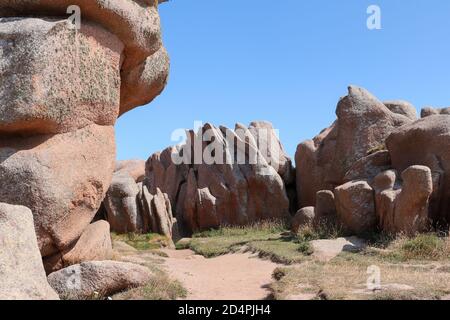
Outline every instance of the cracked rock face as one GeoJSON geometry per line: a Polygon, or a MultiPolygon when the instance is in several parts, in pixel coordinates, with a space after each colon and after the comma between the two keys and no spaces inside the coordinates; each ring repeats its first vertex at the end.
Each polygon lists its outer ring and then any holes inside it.
{"type": "Polygon", "coordinates": [[[4,44],[0,53],[0,76],[2,83],[0,90],[0,133],[41,134],[70,132],[92,124],[111,126],[115,123],[119,112],[120,92],[120,63],[123,45],[118,38],[109,32],[90,23],[84,23],[78,33],[71,30],[67,20],[52,20],[40,18],[1,18],[0,23],[0,36],[4,44]]]}
{"type": "Polygon", "coordinates": [[[33,225],[33,216],[31,212],[28,208],[21,206],[16,206],[0,203],[0,300],[10,299],[15,300],[55,300],[59,299],[57,293],[48,285],[42,262],[36,240],[36,236],[33,225]]]}
{"type": "Polygon", "coordinates": [[[407,116],[404,114],[411,114],[411,107],[399,102],[395,103],[389,102],[385,105],[365,89],[353,86],[349,86],[348,95],[340,99],[336,109],[337,119],[331,126],[323,131],[312,140],[305,141],[298,146],[296,154],[297,180],[297,190],[300,207],[315,205],[316,193],[321,190],[332,190],[344,182],[346,173],[354,166],[357,161],[381,149],[385,149],[384,140],[397,128],[412,122],[411,115],[407,116]]]}
{"type": "Polygon", "coordinates": [[[168,148],[161,153],[157,153],[148,159],[146,169],[146,178],[144,182],[150,194],[158,194],[160,190],[167,195],[182,235],[187,235],[193,232],[228,225],[246,225],[264,219],[286,218],[289,214],[289,202],[283,178],[289,180],[288,173],[293,172],[290,160],[285,153],[270,124],[266,123],[254,122],[248,128],[240,124],[236,125],[235,132],[224,127],[217,128],[207,123],[199,132],[189,131],[187,144],[168,148]],[[279,149],[279,153],[272,153],[272,161],[267,161],[268,152],[262,153],[262,144],[266,144],[266,139],[270,140],[269,146],[279,149]],[[180,164],[174,162],[174,155],[185,160],[180,164]],[[206,158],[207,153],[215,158],[212,164],[206,158]],[[200,162],[196,162],[195,158],[201,154],[205,157],[200,162]],[[267,133],[263,139],[258,139],[258,135],[263,131],[267,133]],[[257,156],[257,161],[249,161],[250,154],[257,156]],[[206,135],[211,143],[201,141],[206,135]],[[239,154],[243,155],[248,159],[239,159],[239,154]],[[196,149],[196,145],[201,147],[196,149]]]}
{"type": "MultiPolygon", "coordinates": [[[[77,241],[92,221],[110,185],[115,165],[114,125],[119,115],[154,99],[164,88],[168,76],[169,60],[161,41],[157,1],[106,0],[0,0],[0,181],[0,202],[27,206],[33,213],[39,248],[43,257],[48,258],[65,253],[76,246],[77,241]],[[68,21],[67,7],[77,5],[81,10],[81,29],[75,29],[68,21]]],[[[78,261],[78,257],[73,256],[71,260],[78,261]]]]}
{"type": "Polygon", "coordinates": [[[87,21],[92,21],[113,34],[123,43],[124,47],[122,64],[120,70],[122,77],[121,85],[122,91],[120,115],[136,107],[147,103],[154,99],[164,88],[168,76],[169,62],[167,53],[162,45],[160,24],[160,20],[157,8],[158,1],[150,0],[0,0],[0,17],[25,17],[29,16],[58,17],[68,18],[67,7],[74,5],[80,7],[82,24],[87,21]],[[138,93],[133,96],[130,92],[130,88],[140,88],[138,93]],[[146,90],[141,90],[144,85],[146,90]]]}

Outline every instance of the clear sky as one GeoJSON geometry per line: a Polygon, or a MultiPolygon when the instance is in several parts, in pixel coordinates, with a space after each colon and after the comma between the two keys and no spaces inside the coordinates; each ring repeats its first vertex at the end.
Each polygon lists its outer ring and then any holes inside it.
{"type": "Polygon", "coordinates": [[[175,143],[171,139],[172,131],[179,128],[192,128],[195,120],[234,127],[235,122],[247,124],[253,120],[269,120],[279,130],[281,139],[290,155],[294,155],[297,144],[314,136],[334,121],[336,104],[340,96],[345,95],[347,86],[353,84],[364,87],[381,99],[402,99],[410,101],[419,109],[425,106],[450,106],[450,0],[316,0],[312,1],[294,0],[173,0],[160,6],[164,42],[171,57],[171,72],[168,85],[162,95],[149,105],[134,110],[121,117],[116,126],[119,159],[141,158],[146,159],[153,153],[175,143]],[[366,27],[367,9],[373,3],[381,8],[382,30],[371,30],[366,27]]]}

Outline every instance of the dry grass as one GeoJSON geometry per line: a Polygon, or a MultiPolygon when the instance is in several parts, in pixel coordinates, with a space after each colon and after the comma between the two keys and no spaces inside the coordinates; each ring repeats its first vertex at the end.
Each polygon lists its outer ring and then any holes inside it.
{"type": "Polygon", "coordinates": [[[388,250],[392,250],[391,257],[400,261],[417,260],[426,260],[437,261],[450,259],[450,239],[447,237],[443,237],[433,233],[421,234],[411,238],[404,237],[402,236],[394,240],[387,248],[388,250]]]}
{"type": "Polygon", "coordinates": [[[287,265],[291,264],[300,263],[306,261],[311,253],[309,245],[307,253],[302,245],[288,239],[282,238],[278,240],[258,241],[252,241],[247,244],[247,250],[258,254],[260,258],[270,259],[272,261],[276,263],[287,264],[287,265]]]}
{"type": "Polygon", "coordinates": [[[170,279],[165,273],[161,272],[153,276],[146,286],[141,287],[130,290],[113,296],[113,300],[174,300],[187,297],[187,290],[182,286],[180,282],[170,279]]]}
{"type": "Polygon", "coordinates": [[[301,240],[297,237],[290,234],[283,223],[275,221],[267,221],[244,227],[225,227],[215,230],[199,233],[194,235],[190,242],[185,242],[181,245],[177,245],[178,248],[189,248],[195,252],[208,258],[218,256],[243,250],[259,254],[260,258],[266,258],[278,263],[290,264],[302,262],[311,254],[310,248],[308,242],[301,240]]]}
{"type": "Polygon", "coordinates": [[[214,257],[238,251],[249,243],[255,241],[266,241],[279,240],[282,233],[286,230],[282,223],[270,221],[267,221],[244,227],[224,227],[216,230],[212,230],[195,234],[189,244],[189,248],[198,254],[208,257],[214,257]]]}
{"type": "Polygon", "coordinates": [[[343,253],[328,263],[323,263],[311,260],[304,263],[299,267],[285,267],[277,269],[274,273],[275,282],[271,286],[274,299],[286,299],[293,295],[312,294],[318,299],[329,299],[338,300],[343,299],[356,300],[360,299],[393,300],[426,299],[438,299],[450,293],[450,240],[435,234],[424,234],[412,238],[400,237],[390,242],[383,241],[383,249],[370,247],[360,253],[343,253]],[[368,271],[369,266],[377,266],[380,270],[382,290],[376,291],[368,291],[366,283],[369,276],[368,271]],[[403,286],[409,286],[414,289],[406,290],[403,286]]]}
{"type": "Polygon", "coordinates": [[[172,300],[186,297],[187,292],[180,282],[170,278],[163,267],[164,261],[162,258],[168,255],[164,252],[159,250],[160,246],[155,245],[153,241],[159,242],[159,239],[165,239],[161,236],[155,237],[146,235],[142,236],[131,236],[131,241],[128,235],[118,236],[114,234],[114,244],[119,244],[124,240],[128,240],[126,243],[138,250],[130,249],[121,245],[114,248],[115,260],[129,262],[139,264],[146,267],[152,272],[152,276],[150,280],[145,286],[129,290],[112,296],[113,300],[172,300]],[[142,244],[142,242],[148,242],[148,244],[142,244]],[[151,249],[143,249],[148,246],[151,249]]]}
{"type": "Polygon", "coordinates": [[[112,233],[111,235],[113,241],[122,241],[129,245],[138,250],[152,250],[164,248],[171,246],[171,240],[164,236],[157,234],[150,233],[148,234],[137,234],[133,233],[123,234],[118,234],[112,233]]]}
{"type": "Polygon", "coordinates": [[[328,263],[322,263],[311,261],[305,263],[298,267],[285,267],[277,270],[274,274],[278,280],[271,284],[271,288],[275,299],[285,299],[292,295],[311,293],[323,299],[339,300],[344,299],[348,300],[369,299],[436,299],[450,293],[450,273],[441,267],[417,267],[405,265],[384,264],[376,259],[366,257],[356,254],[344,254],[328,263]],[[395,287],[377,292],[366,291],[366,284],[368,277],[368,267],[372,265],[379,266],[381,273],[381,285],[405,285],[413,287],[413,290],[400,290],[395,287]]]}

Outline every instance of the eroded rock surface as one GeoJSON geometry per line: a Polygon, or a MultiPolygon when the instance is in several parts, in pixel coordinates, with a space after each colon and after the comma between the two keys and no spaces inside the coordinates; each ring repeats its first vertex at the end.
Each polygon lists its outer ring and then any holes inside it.
{"type": "Polygon", "coordinates": [[[24,138],[14,137],[0,139],[0,179],[2,183],[0,187],[0,201],[8,203],[26,206],[32,210],[40,249],[43,256],[51,255],[68,247],[81,236],[86,227],[90,224],[98,209],[110,184],[115,159],[114,132],[113,127],[92,125],[76,131],[55,135],[41,135],[24,138]]]}
{"type": "Polygon", "coordinates": [[[91,262],[86,262],[68,267],[55,272],[48,276],[48,281],[51,286],[59,295],[62,299],[81,300],[96,299],[109,296],[124,290],[146,285],[152,275],[148,268],[138,265],[130,263],[114,261],[93,261],[91,262]]]}
{"type": "Polygon", "coordinates": [[[48,285],[36,239],[36,235],[34,231],[33,216],[31,212],[28,208],[21,206],[17,206],[0,203],[0,300],[54,300],[58,299],[58,294],[48,285]]]}
{"type": "Polygon", "coordinates": [[[196,133],[191,130],[188,134],[188,142],[184,145],[166,149],[160,154],[156,154],[149,158],[146,172],[147,178],[145,183],[150,193],[154,194],[157,188],[167,194],[183,234],[225,225],[244,225],[263,219],[286,218],[289,213],[289,203],[284,182],[288,180],[292,169],[289,159],[284,152],[276,135],[272,131],[272,125],[254,122],[248,128],[238,123],[234,131],[224,127],[217,128],[207,123],[196,133]],[[272,152],[263,153],[260,149],[263,144],[272,152]],[[258,133],[262,134],[263,130],[265,139],[260,139],[258,133]],[[185,160],[177,165],[173,160],[185,160]],[[206,142],[201,139],[206,136],[206,142]],[[264,140],[269,139],[268,145],[264,140]],[[260,132],[258,128],[264,128],[260,132]]]}
{"type": "MultiPolygon", "coordinates": [[[[90,225],[111,183],[115,157],[114,125],[118,116],[155,98],[165,86],[169,68],[169,60],[161,40],[160,25],[157,7],[158,1],[135,0],[0,0],[0,76],[3,80],[0,85],[0,190],[0,201],[27,206],[32,210],[39,247],[46,263],[65,266],[80,260],[95,258],[80,248],[82,243],[97,244],[99,252],[95,256],[107,256],[108,246],[104,227],[96,240],[88,231],[98,225],[90,225]],[[71,24],[66,10],[80,8],[81,24],[79,28],[71,24]]],[[[143,172],[127,165],[122,169],[133,177],[133,182],[143,178],[143,172]]]]}
{"type": "Polygon", "coordinates": [[[401,185],[395,184],[396,178],[395,172],[391,171],[384,172],[377,176],[375,184],[375,197],[377,212],[380,228],[386,232],[395,233],[402,233],[411,235],[429,230],[430,225],[432,221],[429,211],[429,202],[433,189],[431,170],[427,167],[423,166],[411,166],[402,173],[402,180],[401,185]]]}
{"type": "Polygon", "coordinates": [[[316,193],[321,190],[332,190],[344,182],[346,173],[354,166],[357,161],[377,151],[384,149],[384,141],[395,128],[412,122],[411,118],[402,114],[396,109],[391,106],[392,111],[384,104],[367,91],[358,87],[350,86],[347,95],[339,101],[336,112],[337,120],[333,125],[323,131],[316,137],[299,145],[296,152],[297,184],[298,199],[300,207],[310,206],[315,204],[316,193]]]}
{"type": "Polygon", "coordinates": [[[450,182],[449,178],[450,166],[450,117],[446,115],[433,115],[421,119],[413,123],[398,129],[387,140],[387,146],[391,155],[393,168],[395,168],[398,172],[402,172],[411,166],[418,165],[425,166],[430,169],[433,183],[433,191],[430,200],[430,218],[434,221],[440,223],[448,223],[450,220],[450,182]]]}

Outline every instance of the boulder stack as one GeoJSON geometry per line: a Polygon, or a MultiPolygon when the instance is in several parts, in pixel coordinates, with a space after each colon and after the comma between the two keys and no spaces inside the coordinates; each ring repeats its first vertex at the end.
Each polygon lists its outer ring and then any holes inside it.
{"type": "Polygon", "coordinates": [[[153,154],[146,163],[145,181],[138,183],[128,176],[120,172],[116,173],[105,202],[112,229],[119,232],[142,231],[151,231],[173,236],[188,235],[193,232],[228,225],[244,225],[266,219],[285,218],[289,216],[289,201],[285,187],[295,181],[291,160],[286,154],[271,124],[266,122],[252,122],[249,127],[239,124],[232,130],[207,124],[195,132],[191,130],[187,132],[187,140],[184,144],[168,148],[160,153],[153,154]]]}
{"type": "MultiPolygon", "coordinates": [[[[348,95],[340,99],[336,109],[337,120],[330,126],[313,139],[302,143],[298,146],[296,154],[297,188],[299,207],[311,206],[315,204],[317,192],[321,190],[332,190],[347,180],[371,170],[369,163],[373,162],[385,166],[384,160],[388,161],[383,155],[373,159],[364,159],[363,163],[357,164],[358,161],[380,150],[385,150],[384,141],[395,128],[412,122],[411,118],[404,113],[411,108],[393,108],[392,103],[388,103],[391,109],[381,102],[366,90],[352,85],[348,90],[348,95]]],[[[395,105],[401,105],[398,101],[395,105]]]]}
{"type": "Polygon", "coordinates": [[[448,179],[450,167],[450,118],[446,109],[425,108],[422,112],[422,119],[417,120],[415,108],[409,103],[402,101],[381,102],[364,89],[350,86],[348,95],[340,100],[336,111],[338,118],[335,123],[312,140],[299,144],[296,155],[297,187],[299,206],[311,210],[311,205],[316,205],[314,219],[318,219],[318,212],[334,210],[329,200],[334,201],[337,220],[352,234],[363,234],[381,230],[391,233],[413,234],[429,230],[433,227],[449,226],[450,218],[449,212],[450,200],[450,183],[448,179]]]}
{"type": "Polygon", "coordinates": [[[75,262],[81,257],[90,258],[76,248],[77,258],[72,254],[78,240],[85,235],[111,183],[115,162],[114,124],[118,116],[140,105],[150,102],[161,92],[165,85],[168,73],[169,61],[161,40],[157,1],[122,0],[1,0],[0,5],[0,121],[0,202],[27,206],[33,213],[39,248],[44,259],[54,261],[56,256],[63,257],[65,264],[75,262]],[[81,9],[81,26],[75,26],[69,21],[68,8],[75,5],[81,9]]]}

